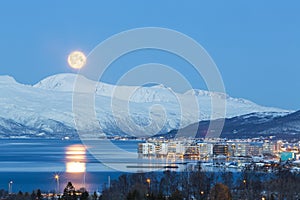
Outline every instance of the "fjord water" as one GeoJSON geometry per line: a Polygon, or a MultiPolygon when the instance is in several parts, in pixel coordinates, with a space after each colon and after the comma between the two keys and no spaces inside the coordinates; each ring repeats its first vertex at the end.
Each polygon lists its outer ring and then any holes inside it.
{"type": "MultiPolygon", "coordinates": [[[[57,173],[59,177],[60,192],[61,192],[69,180],[72,182],[76,189],[79,189],[84,186],[90,191],[101,190],[108,182],[108,176],[112,179],[116,178],[122,173],[114,170],[102,164],[89,153],[83,150],[81,141],[77,140],[61,140],[39,139],[0,139],[0,188],[7,190],[9,181],[13,181],[13,192],[24,191],[30,192],[35,189],[40,189],[45,192],[50,191],[54,191],[57,187],[57,183],[54,177],[57,173]]],[[[138,141],[114,141],[114,144],[128,151],[133,152],[137,152],[137,145],[138,141]]],[[[109,150],[106,151],[109,155],[109,150]]]]}
{"type": "MultiPolygon", "coordinates": [[[[8,190],[9,181],[13,181],[13,192],[23,191],[32,192],[33,190],[40,189],[44,192],[52,192],[57,191],[57,181],[54,176],[59,174],[59,190],[61,193],[70,180],[77,190],[84,187],[90,192],[99,191],[108,185],[109,180],[116,179],[125,172],[119,171],[121,165],[122,168],[133,172],[145,172],[155,170],[159,171],[164,170],[163,166],[175,164],[180,167],[177,169],[170,169],[177,171],[183,170],[186,162],[196,162],[189,160],[181,160],[168,162],[166,159],[143,159],[139,158],[133,159],[132,157],[126,156],[126,152],[132,153],[136,153],[139,141],[111,141],[115,146],[125,151],[119,153],[115,148],[111,149],[109,145],[105,142],[97,141],[89,142],[86,148],[91,149],[101,146],[98,150],[96,156],[102,155],[101,161],[96,158],[87,151],[80,140],[65,140],[43,139],[0,139],[0,189],[8,190]],[[116,167],[112,170],[111,166],[116,167]]],[[[203,166],[203,169],[208,172],[219,173],[214,167],[203,166]]],[[[235,169],[227,169],[234,172],[239,172],[235,169]]]]}

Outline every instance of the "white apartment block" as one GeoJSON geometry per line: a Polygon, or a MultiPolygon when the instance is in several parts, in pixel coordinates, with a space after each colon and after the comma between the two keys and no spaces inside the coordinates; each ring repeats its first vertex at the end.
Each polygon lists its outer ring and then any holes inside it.
{"type": "Polygon", "coordinates": [[[138,146],[138,153],[143,155],[144,156],[155,156],[156,152],[155,144],[151,143],[147,143],[149,142],[145,143],[139,143],[138,146]]]}

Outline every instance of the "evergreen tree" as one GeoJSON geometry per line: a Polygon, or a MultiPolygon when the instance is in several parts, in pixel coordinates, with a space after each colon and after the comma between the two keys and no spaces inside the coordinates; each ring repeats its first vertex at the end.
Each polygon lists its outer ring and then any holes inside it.
{"type": "Polygon", "coordinates": [[[37,190],[37,195],[36,196],[38,199],[39,200],[43,199],[42,198],[42,194],[40,189],[37,190]]]}
{"type": "Polygon", "coordinates": [[[22,190],[21,192],[20,190],[16,196],[16,200],[23,200],[24,199],[23,194],[22,190]]]}
{"type": "Polygon", "coordinates": [[[36,194],[34,190],[33,189],[31,196],[31,200],[36,200],[36,194]]]}
{"type": "Polygon", "coordinates": [[[97,200],[97,192],[95,190],[92,197],[93,200],[97,200]]]}
{"type": "Polygon", "coordinates": [[[62,198],[64,200],[76,200],[77,198],[75,189],[71,182],[68,182],[68,183],[64,190],[62,198]]]}

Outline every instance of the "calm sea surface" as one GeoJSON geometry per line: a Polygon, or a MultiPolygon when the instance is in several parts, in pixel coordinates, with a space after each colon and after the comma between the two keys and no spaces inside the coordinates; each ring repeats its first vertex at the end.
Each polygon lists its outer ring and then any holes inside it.
{"type": "MultiPolygon", "coordinates": [[[[99,140],[89,141],[85,141],[85,147],[80,140],[60,140],[38,139],[0,139],[0,189],[4,189],[8,190],[9,182],[13,181],[12,188],[13,192],[24,191],[30,192],[33,190],[40,189],[45,192],[50,192],[59,190],[61,193],[68,182],[71,181],[77,190],[84,187],[90,192],[97,191],[101,191],[104,187],[108,185],[109,181],[118,178],[123,172],[145,172],[155,170],[165,170],[164,166],[179,166],[179,169],[171,168],[171,170],[182,170],[187,166],[185,163],[194,161],[181,160],[168,162],[166,159],[144,159],[138,158],[137,152],[137,148],[139,141],[103,141],[99,140]],[[59,175],[59,182],[54,176],[59,175]]],[[[216,172],[214,168],[207,167],[203,170],[216,172]]]]}
{"type": "MultiPolygon", "coordinates": [[[[57,189],[57,181],[54,177],[57,173],[59,176],[59,186],[61,192],[69,180],[72,182],[76,189],[78,189],[85,186],[89,191],[101,190],[108,182],[108,179],[115,179],[122,173],[103,164],[96,158],[83,148],[81,141],[67,140],[52,140],[44,139],[40,140],[14,139],[0,139],[0,188],[8,190],[8,183],[13,180],[12,188],[14,193],[20,190],[32,192],[31,191],[39,188],[45,191],[52,191],[57,189]]],[[[113,141],[114,144],[122,149],[126,149],[126,151],[136,153],[138,141],[113,141]]],[[[105,155],[113,155],[113,152],[106,148],[105,155]]],[[[114,162],[114,158],[109,161],[114,162]]]]}

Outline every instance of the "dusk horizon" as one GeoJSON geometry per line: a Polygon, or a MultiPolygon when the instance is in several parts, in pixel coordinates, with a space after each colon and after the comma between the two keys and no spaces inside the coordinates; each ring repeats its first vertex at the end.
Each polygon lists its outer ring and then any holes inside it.
{"type": "MultiPolygon", "coordinates": [[[[13,76],[17,81],[26,84],[33,84],[46,77],[58,73],[77,72],[68,68],[67,59],[69,53],[75,50],[81,50],[87,55],[101,42],[113,35],[130,29],[146,27],[160,27],[172,29],[183,33],[194,39],[206,49],[218,67],[223,78],[226,90],[231,96],[245,98],[260,104],[294,110],[299,110],[297,91],[300,85],[297,79],[299,61],[298,57],[299,47],[299,14],[296,9],[300,4],[294,0],[292,4],[283,5],[277,1],[270,3],[257,1],[249,3],[243,2],[210,3],[201,3],[195,2],[175,4],[167,2],[157,4],[134,2],[126,6],[124,2],[117,1],[114,3],[105,3],[91,2],[90,4],[78,3],[69,8],[65,2],[55,3],[20,3],[16,6],[10,2],[1,2],[2,45],[1,52],[2,58],[0,74],[13,76]],[[26,12],[31,9],[37,12],[26,12]],[[36,73],[27,73],[32,70],[36,73]],[[127,8],[123,10],[121,5],[127,8]]],[[[193,86],[198,89],[205,89],[206,87],[200,77],[194,76],[194,72],[188,64],[179,59],[167,54],[150,51],[150,52],[139,52],[117,60],[102,80],[108,83],[115,83],[124,72],[137,65],[150,62],[156,62],[170,65],[187,76],[193,86]],[[184,71],[179,69],[184,67],[184,71]]]]}
{"type": "Polygon", "coordinates": [[[0,200],[206,200],[296,200],[300,198],[300,85],[299,77],[300,27],[300,2],[293,0],[287,4],[277,1],[264,2],[257,0],[246,2],[199,2],[195,0],[186,2],[162,1],[112,1],[108,2],[92,1],[12,1],[0,1],[0,56],[0,200]]]}

